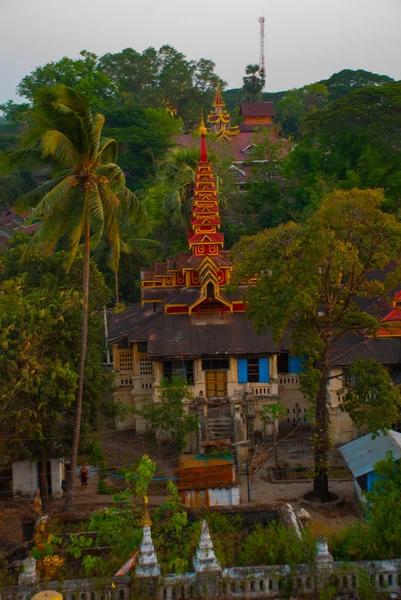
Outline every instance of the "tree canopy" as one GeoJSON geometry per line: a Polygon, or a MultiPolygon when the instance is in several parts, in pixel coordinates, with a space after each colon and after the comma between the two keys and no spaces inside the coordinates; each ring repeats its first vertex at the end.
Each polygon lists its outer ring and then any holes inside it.
{"type": "Polygon", "coordinates": [[[328,354],[332,344],[346,333],[363,329],[373,330],[378,325],[375,317],[361,309],[357,301],[358,297],[372,298],[384,294],[386,285],[370,275],[400,255],[401,246],[401,226],[394,217],[380,210],[384,200],[383,192],[355,189],[348,192],[333,192],[323,202],[321,207],[302,225],[288,223],[241,240],[232,250],[234,265],[233,283],[249,285],[244,292],[248,315],[259,332],[268,325],[272,327],[275,339],[279,340],[285,335],[291,335],[293,352],[305,356],[306,369],[301,378],[303,391],[315,402],[316,422],[316,434],[314,438],[315,468],[314,494],[324,500],[328,500],[327,455],[330,444],[329,428],[330,420],[327,387],[329,376],[328,354]]]}
{"type": "Polygon", "coordinates": [[[401,82],[357,90],[317,111],[311,113],[304,118],[302,126],[303,136],[289,159],[293,177],[301,182],[301,186],[307,195],[313,187],[319,174],[335,178],[337,188],[350,189],[354,187],[367,188],[381,187],[386,189],[387,207],[393,210],[398,210],[401,191],[401,161],[399,147],[401,132],[401,82]]]}
{"type": "Polygon", "coordinates": [[[381,432],[386,433],[390,427],[400,419],[401,397],[399,389],[393,385],[391,376],[382,365],[371,359],[366,360],[356,359],[347,370],[347,380],[338,394],[343,397],[340,405],[342,410],[347,412],[356,426],[361,429],[367,429],[374,439],[381,432]]]}

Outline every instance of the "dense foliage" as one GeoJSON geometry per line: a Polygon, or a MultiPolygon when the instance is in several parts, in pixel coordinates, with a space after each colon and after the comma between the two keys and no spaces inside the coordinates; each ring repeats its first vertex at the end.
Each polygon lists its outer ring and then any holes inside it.
{"type": "Polygon", "coordinates": [[[183,400],[190,402],[193,398],[193,393],[191,389],[187,384],[184,378],[178,375],[173,375],[171,379],[163,378],[159,386],[156,387],[157,399],[157,403],[152,400],[145,400],[141,409],[136,411],[139,415],[143,417],[153,430],[159,443],[165,444],[165,439],[172,437],[177,447],[178,454],[181,454],[185,446],[188,435],[197,429],[197,418],[193,415],[186,412],[183,400]]]}
{"type": "MultiPolygon", "coordinates": [[[[74,403],[78,370],[82,299],[81,286],[82,256],[78,257],[67,275],[64,268],[66,252],[58,252],[52,257],[46,257],[40,252],[26,246],[21,238],[1,258],[0,302],[2,306],[1,315],[1,329],[0,376],[2,392],[0,398],[1,457],[3,461],[30,456],[35,459],[63,456],[71,450],[71,436],[74,424],[74,403]]],[[[104,361],[103,308],[110,298],[110,292],[95,264],[91,262],[90,279],[97,292],[90,300],[88,326],[88,348],[83,390],[83,406],[80,447],[80,453],[89,453],[102,430],[114,428],[117,419],[123,414],[120,405],[112,397],[113,375],[105,371],[102,365],[104,361]]]]}
{"type": "Polygon", "coordinates": [[[343,388],[338,392],[342,399],[340,406],[342,410],[348,413],[356,427],[367,430],[374,438],[381,432],[385,433],[395,423],[399,420],[401,408],[401,397],[399,389],[393,385],[392,377],[385,367],[372,359],[355,359],[347,371],[347,379],[343,388]]]}
{"type": "Polygon", "coordinates": [[[314,439],[315,470],[314,495],[324,501],[328,501],[327,456],[330,445],[330,419],[328,387],[330,372],[328,353],[333,343],[350,331],[373,330],[378,326],[376,318],[364,311],[357,302],[357,297],[372,298],[383,295],[387,289],[384,283],[371,277],[371,273],[397,258],[401,250],[401,225],[394,217],[381,211],[384,198],[381,191],[363,191],[355,189],[348,192],[334,192],[325,199],[320,208],[302,226],[291,222],[274,229],[267,230],[253,237],[245,237],[233,248],[232,255],[234,262],[233,284],[249,284],[244,293],[249,315],[257,331],[261,331],[268,325],[272,327],[275,339],[279,340],[286,334],[292,336],[294,353],[305,356],[305,371],[301,376],[301,385],[304,392],[315,404],[316,424],[314,439]]]}
{"type": "Polygon", "coordinates": [[[399,500],[401,492],[401,466],[395,461],[390,452],[387,457],[375,465],[374,470],[378,478],[375,482],[373,491],[365,493],[367,504],[367,516],[366,523],[358,522],[345,528],[342,533],[334,536],[331,543],[332,551],[336,560],[383,560],[401,557],[401,504],[399,500]]]}

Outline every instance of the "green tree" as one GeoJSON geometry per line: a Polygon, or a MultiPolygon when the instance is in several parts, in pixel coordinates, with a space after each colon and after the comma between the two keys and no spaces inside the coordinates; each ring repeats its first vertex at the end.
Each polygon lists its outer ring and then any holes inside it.
{"type": "Polygon", "coordinates": [[[76,399],[76,417],[71,454],[71,467],[70,482],[66,505],[71,506],[73,500],[75,475],[81,423],[83,386],[87,346],[90,249],[96,247],[105,230],[112,249],[112,267],[118,264],[120,252],[119,211],[123,211],[130,219],[135,212],[140,214],[140,206],[137,199],[125,186],[125,179],[122,171],[115,163],[118,151],[117,144],[113,139],[101,137],[104,120],[103,114],[92,115],[89,105],[82,95],[71,88],[59,85],[39,90],[35,96],[34,107],[30,114],[33,123],[24,140],[25,147],[11,153],[8,158],[12,166],[26,165],[30,160],[53,166],[52,178],[24,197],[19,204],[23,206],[35,206],[31,219],[40,219],[41,225],[33,240],[45,248],[47,253],[51,253],[62,236],[66,236],[69,252],[66,267],[71,267],[82,239],[84,244],[82,328],[78,384],[76,399]]]}
{"type": "Polygon", "coordinates": [[[365,523],[358,522],[347,527],[339,534],[334,537],[331,544],[335,560],[387,560],[397,558],[401,552],[401,504],[399,500],[401,492],[401,468],[398,462],[395,462],[393,455],[390,451],[385,458],[375,464],[374,471],[378,478],[374,483],[373,490],[365,493],[368,509],[368,517],[365,523]]]}
{"type": "Polygon", "coordinates": [[[107,107],[104,112],[106,120],[104,134],[116,140],[119,145],[119,155],[118,159],[119,165],[124,172],[127,182],[132,189],[138,190],[155,177],[156,164],[162,160],[169,148],[173,146],[175,137],[181,132],[182,124],[181,119],[174,118],[163,108],[150,108],[127,103],[121,106],[112,105],[107,107]]]}
{"type": "Polygon", "coordinates": [[[313,495],[323,501],[329,500],[327,471],[330,442],[330,397],[327,389],[330,376],[329,351],[333,343],[348,332],[366,328],[372,330],[377,326],[377,320],[360,308],[356,301],[358,297],[377,297],[385,292],[385,284],[372,277],[371,273],[398,257],[401,243],[401,226],[392,215],[385,214],[381,209],[384,198],[382,192],[369,190],[363,191],[355,189],[349,192],[334,192],[324,200],[320,209],[303,225],[289,223],[240,241],[231,252],[234,263],[233,284],[248,283],[244,294],[249,316],[258,332],[268,325],[272,327],[275,339],[280,340],[286,333],[292,336],[294,353],[305,356],[305,372],[301,374],[302,390],[315,404],[316,423],[313,443],[315,460],[313,495]]]}
{"type": "Polygon", "coordinates": [[[401,397],[399,389],[394,386],[390,375],[383,366],[372,359],[356,359],[347,370],[348,382],[344,382],[344,387],[338,392],[339,396],[345,396],[340,405],[342,411],[348,413],[357,427],[362,429],[367,428],[373,439],[381,432],[386,433],[389,428],[400,419],[401,397]]]}
{"type": "MultiPolygon", "coordinates": [[[[67,363],[73,373],[77,377],[79,361],[79,345],[81,333],[82,296],[80,292],[82,275],[83,256],[79,254],[67,275],[64,267],[66,252],[57,252],[51,257],[44,256],[41,252],[27,248],[22,237],[12,242],[10,247],[1,257],[0,270],[3,281],[2,289],[22,279],[21,292],[26,303],[39,314],[28,327],[26,322],[29,314],[19,311],[20,324],[16,319],[14,344],[16,353],[23,355],[25,345],[24,336],[32,335],[35,343],[29,343],[33,353],[37,344],[41,344],[41,352],[33,357],[38,361],[38,375],[24,370],[26,363],[14,363],[11,352],[3,355],[3,363],[10,371],[14,370],[14,379],[23,382],[23,373],[28,379],[28,383],[33,387],[41,369],[45,369],[47,364],[59,360],[60,364],[67,363]],[[69,310],[56,321],[51,320],[52,311],[56,311],[59,304],[58,298],[67,299],[71,296],[74,302],[70,301],[69,310]],[[47,335],[46,323],[54,328],[49,330],[53,337],[50,344],[42,343],[42,333],[47,335]],[[18,336],[19,327],[28,331],[18,336]],[[43,321],[48,311],[50,315],[44,326],[43,321]]],[[[2,402],[11,401],[21,414],[20,418],[24,420],[27,435],[18,432],[6,418],[6,410],[1,411],[0,428],[4,432],[2,456],[30,456],[40,460],[42,451],[49,456],[59,457],[71,451],[71,442],[74,426],[74,401],[66,406],[56,392],[50,395],[51,390],[44,379],[40,395],[29,391],[27,386],[22,399],[18,387],[13,396],[5,383],[1,386],[6,396],[2,402]],[[45,409],[54,411],[52,417],[47,417],[47,413],[41,414],[45,409]],[[34,412],[40,420],[40,429],[35,427],[36,419],[34,412]],[[29,408],[22,412],[23,402],[29,408]],[[57,418],[57,409],[63,418],[57,418]],[[46,388],[50,392],[44,396],[46,388]]],[[[109,302],[110,292],[95,264],[90,262],[90,285],[98,292],[90,297],[88,325],[88,348],[84,377],[80,453],[91,454],[99,434],[104,429],[113,429],[118,419],[122,416],[121,406],[113,398],[112,393],[114,376],[103,368],[105,350],[101,309],[109,302]]],[[[3,319],[8,319],[13,305],[12,296],[8,294],[4,301],[10,303],[9,312],[3,311],[3,319]]],[[[63,392],[67,395],[69,387],[66,383],[60,386],[59,395],[63,392]]],[[[55,375],[54,384],[59,382],[55,375]]],[[[4,370],[3,377],[9,377],[4,370]]]]}
{"type": "Polygon", "coordinates": [[[376,87],[395,82],[393,79],[385,75],[381,75],[369,72],[361,69],[356,70],[344,69],[341,71],[334,74],[326,80],[322,80],[320,83],[327,86],[329,93],[329,100],[333,101],[338,99],[357,89],[368,87],[376,87]]]}
{"type": "Polygon", "coordinates": [[[277,119],[285,135],[289,135],[297,138],[299,134],[302,120],[305,115],[317,109],[322,107],[327,103],[329,92],[327,86],[322,83],[314,83],[301,88],[288,91],[283,99],[279,100],[276,104],[277,119]]]}
{"type": "Polygon", "coordinates": [[[258,64],[248,64],[245,70],[246,74],[243,78],[243,86],[244,100],[250,102],[255,102],[260,99],[260,95],[265,85],[265,75],[264,70],[260,68],[258,64]]]}
{"type": "Polygon", "coordinates": [[[47,484],[46,469],[48,454],[48,445],[46,439],[50,429],[56,429],[55,424],[61,421],[66,410],[74,401],[77,384],[77,375],[62,346],[69,337],[68,329],[60,324],[71,322],[71,315],[79,306],[78,293],[61,291],[57,294],[46,288],[31,291],[24,289],[24,280],[19,278],[5,281],[0,288],[0,379],[1,392],[0,399],[1,414],[0,421],[2,460],[18,458],[29,445],[29,440],[36,440],[41,447],[40,455],[41,467],[39,475],[42,498],[47,500],[47,484]]]}
{"type": "Polygon", "coordinates": [[[146,420],[154,430],[158,439],[172,435],[177,447],[179,455],[185,447],[187,435],[197,429],[197,418],[193,415],[186,412],[183,402],[184,399],[190,401],[193,396],[191,388],[187,384],[184,378],[178,375],[173,375],[171,381],[166,378],[162,379],[160,385],[156,387],[157,399],[156,403],[153,400],[145,401],[141,410],[135,411],[146,420]]]}
{"type": "Polygon", "coordinates": [[[42,67],[37,67],[31,74],[24,77],[17,87],[17,91],[19,95],[31,101],[34,101],[36,93],[40,88],[57,84],[62,84],[69,87],[73,87],[77,91],[84,94],[88,101],[92,104],[99,107],[102,101],[112,97],[116,94],[117,88],[99,66],[99,57],[92,53],[85,50],[81,50],[79,59],[72,59],[64,56],[60,61],[48,63],[42,67]]]}
{"type": "Polygon", "coordinates": [[[343,189],[380,187],[386,189],[387,208],[398,210],[401,191],[401,158],[398,149],[401,124],[401,82],[356,90],[320,110],[309,113],[304,119],[302,124],[303,136],[289,159],[293,167],[293,177],[299,181],[302,187],[312,188],[317,175],[336,176],[337,188],[343,189]]]}
{"type": "MultiPolygon", "coordinates": [[[[192,207],[197,165],[199,158],[199,150],[195,148],[188,148],[176,147],[166,154],[157,174],[156,185],[150,187],[147,191],[147,196],[144,201],[146,205],[154,203],[154,218],[159,219],[163,216],[170,216],[175,223],[185,230],[189,228],[189,220],[192,207]],[[162,201],[163,211],[157,204],[162,201]]],[[[216,188],[221,206],[225,205],[226,201],[235,188],[235,183],[230,171],[231,161],[229,157],[210,150],[207,159],[212,163],[216,188]]]]}

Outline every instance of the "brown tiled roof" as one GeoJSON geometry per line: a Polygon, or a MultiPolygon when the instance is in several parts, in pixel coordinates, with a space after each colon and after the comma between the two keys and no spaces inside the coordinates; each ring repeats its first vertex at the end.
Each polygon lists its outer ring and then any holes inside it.
{"type": "MultiPolygon", "coordinates": [[[[140,309],[139,305],[134,305],[122,313],[113,316],[109,325],[109,343],[114,343],[125,340],[129,342],[142,341],[148,341],[148,352],[151,357],[157,359],[176,357],[182,355],[187,358],[205,356],[239,356],[267,354],[280,351],[280,346],[273,341],[272,333],[269,327],[265,333],[258,335],[253,331],[252,324],[246,317],[244,313],[225,313],[224,318],[216,317],[212,323],[197,319],[197,315],[165,315],[163,306],[158,307],[157,311],[140,309]],[[178,331],[182,332],[180,344],[174,341],[178,331]]],[[[280,345],[282,350],[289,351],[289,342],[284,342],[280,345]]],[[[195,294],[200,291],[188,289],[182,294],[195,294]]],[[[178,301],[179,297],[174,300],[178,301]]]]}
{"type": "Polygon", "coordinates": [[[266,116],[274,116],[275,114],[274,102],[240,102],[240,110],[239,112],[240,116],[257,116],[261,117],[266,116]]]}
{"type": "Polygon", "coordinates": [[[401,363],[401,338],[397,337],[391,338],[365,338],[351,334],[347,334],[341,341],[334,344],[331,353],[330,364],[334,366],[348,366],[351,362],[357,358],[366,359],[374,359],[378,362],[384,365],[396,365],[401,363]]]}

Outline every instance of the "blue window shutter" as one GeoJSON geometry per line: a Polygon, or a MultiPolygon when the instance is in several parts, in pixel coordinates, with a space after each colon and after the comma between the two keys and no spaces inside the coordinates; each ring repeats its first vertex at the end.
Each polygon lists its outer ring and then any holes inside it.
{"type": "Polygon", "coordinates": [[[260,358],[259,361],[259,382],[262,383],[268,383],[269,381],[269,359],[267,358],[260,358]]]}
{"type": "Polygon", "coordinates": [[[237,360],[238,366],[238,383],[247,383],[248,381],[248,363],[247,359],[239,359],[237,360]]]}
{"type": "Polygon", "coordinates": [[[301,372],[301,357],[299,356],[290,356],[289,359],[289,373],[292,374],[296,374],[300,372],[301,372]]]}

